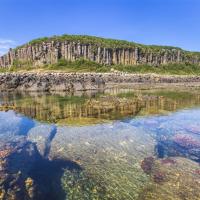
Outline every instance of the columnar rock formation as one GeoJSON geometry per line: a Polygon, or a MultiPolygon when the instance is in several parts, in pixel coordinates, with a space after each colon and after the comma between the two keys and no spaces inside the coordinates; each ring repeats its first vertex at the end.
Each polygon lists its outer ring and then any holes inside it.
{"type": "Polygon", "coordinates": [[[158,66],[162,64],[177,63],[181,63],[200,64],[200,53],[195,53],[183,51],[182,49],[173,47],[151,46],[146,46],[124,41],[112,40],[106,39],[87,36],[69,36],[65,36],[39,39],[31,42],[23,46],[19,47],[15,49],[11,49],[8,53],[0,58],[0,67],[7,67],[12,66],[15,62],[19,62],[35,66],[42,66],[46,64],[52,64],[57,63],[59,59],[64,59],[68,61],[74,61],[80,59],[84,59],[96,62],[100,64],[107,65],[132,65],[145,64],[154,65],[158,66]]]}

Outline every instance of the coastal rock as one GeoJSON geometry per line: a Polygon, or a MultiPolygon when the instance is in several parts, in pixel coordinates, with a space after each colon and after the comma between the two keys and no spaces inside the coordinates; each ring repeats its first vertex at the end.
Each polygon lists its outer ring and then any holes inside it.
{"type": "Polygon", "coordinates": [[[93,90],[103,89],[105,87],[105,83],[101,76],[97,74],[97,75],[93,76],[92,74],[79,74],[73,73],[69,74],[65,73],[16,73],[18,74],[12,73],[6,73],[4,74],[0,74],[0,90],[12,90],[33,91],[74,91],[79,90],[83,91],[88,89],[93,90]]]}
{"type": "Polygon", "coordinates": [[[165,84],[183,84],[188,85],[189,82],[193,86],[200,83],[200,76],[185,76],[165,75],[145,74],[141,75],[137,74],[115,73],[71,73],[39,72],[41,73],[33,72],[24,72],[22,73],[0,73],[0,91],[14,90],[27,91],[59,91],[72,92],[76,91],[97,90],[101,90],[114,85],[125,84],[165,84]]]}

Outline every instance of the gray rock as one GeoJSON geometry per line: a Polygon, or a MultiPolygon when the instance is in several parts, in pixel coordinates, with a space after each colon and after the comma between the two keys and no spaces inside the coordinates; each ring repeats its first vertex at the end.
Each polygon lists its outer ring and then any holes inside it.
{"type": "Polygon", "coordinates": [[[91,90],[101,90],[114,85],[125,84],[132,84],[132,86],[138,84],[166,84],[185,85],[189,85],[194,86],[200,84],[200,76],[185,76],[165,75],[145,74],[141,75],[137,74],[115,73],[53,73],[47,72],[43,73],[29,72],[24,73],[0,73],[0,91],[14,90],[25,91],[62,91],[69,92],[91,90]]]}

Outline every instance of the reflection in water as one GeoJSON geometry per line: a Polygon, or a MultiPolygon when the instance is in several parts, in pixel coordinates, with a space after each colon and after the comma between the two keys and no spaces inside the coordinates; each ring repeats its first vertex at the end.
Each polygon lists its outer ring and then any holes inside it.
{"type": "Polygon", "coordinates": [[[129,117],[138,115],[161,114],[165,114],[170,111],[175,111],[182,108],[196,106],[200,105],[200,94],[197,90],[192,91],[188,90],[179,91],[173,90],[168,91],[162,90],[117,90],[117,89],[102,93],[80,93],[75,96],[62,93],[54,94],[55,95],[40,93],[42,94],[34,93],[0,93],[0,110],[4,111],[7,110],[15,110],[16,112],[37,120],[44,122],[56,123],[62,125],[78,125],[95,124],[129,117]]]}
{"type": "Polygon", "coordinates": [[[56,199],[60,200],[69,199],[123,199],[146,200],[154,199],[175,200],[189,199],[200,200],[200,109],[200,92],[196,90],[184,90],[180,88],[175,90],[123,90],[107,91],[103,93],[83,94],[72,96],[61,94],[21,94],[1,93],[0,100],[1,107],[0,122],[0,199],[56,199]]]}

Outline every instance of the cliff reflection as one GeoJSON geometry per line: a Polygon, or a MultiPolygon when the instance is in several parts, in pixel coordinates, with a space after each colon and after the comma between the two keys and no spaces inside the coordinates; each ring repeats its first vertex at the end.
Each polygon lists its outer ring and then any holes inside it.
{"type": "Polygon", "coordinates": [[[82,125],[102,123],[112,120],[122,119],[126,117],[145,115],[163,114],[180,109],[200,105],[200,93],[196,90],[183,90],[179,89],[179,91],[166,89],[142,90],[116,90],[118,89],[97,93],[80,93],[72,95],[73,94],[58,93],[54,94],[42,93],[1,93],[0,96],[1,101],[0,104],[0,111],[12,110],[42,122],[48,122],[63,125],[67,124],[72,125],[82,125]]]}

